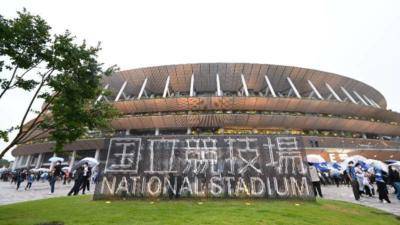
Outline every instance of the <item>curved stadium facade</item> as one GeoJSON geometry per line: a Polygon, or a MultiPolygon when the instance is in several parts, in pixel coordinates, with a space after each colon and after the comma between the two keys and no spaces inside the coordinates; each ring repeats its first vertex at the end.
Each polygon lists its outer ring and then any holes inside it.
{"type": "MultiPolygon", "coordinates": [[[[202,135],[241,135],[245,136],[283,134],[295,135],[302,140],[307,154],[319,154],[328,161],[340,161],[351,155],[359,155],[380,160],[393,159],[400,159],[400,114],[386,109],[387,104],[383,95],[371,86],[350,78],[322,71],[295,67],[263,64],[223,63],[211,63],[207,64],[191,64],[160,66],[122,71],[103,79],[103,86],[112,93],[108,96],[99,96],[98,100],[111,102],[123,115],[111,122],[117,136],[202,135]]],[[[48,159],[53,156],[52,144],[44,135],[29,143],[18,146],[12,153],[16,158],[13,168],[37,168],[50,166],[48,159]]],[[[70,166],[83,157],[94,157],[99,158],[101,151],[106,151],[104,145],[105,133],[91,132],[85,137],[66,146],[62,156],[67,160],[63,163],[70,166]]]]}

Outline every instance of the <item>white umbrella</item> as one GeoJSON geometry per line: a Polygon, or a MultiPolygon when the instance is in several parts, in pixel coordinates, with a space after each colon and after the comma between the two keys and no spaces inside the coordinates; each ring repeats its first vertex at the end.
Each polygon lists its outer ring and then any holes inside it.
{"type": "Polygon", "coordinates": [[[388,165],[381,161],[373,159],[367,159],[366,163],[370,166],[376,168],[376,169],[380,169],[385,172],[388,172],[388,165]]]}
{"type": "Polygon", "coordinates": [[[310,154],[305,158],[307,158],[307,162],[312,163],[321,163],[326,162],[322,156],[315,154],[310,154]]]}
{"type": "Polygon", "coordinates": [[[367,158],[364,157],[360,155],[352,155],[354,156],[347,157],[343,162],[347,168],[347,166],[348,162],[353,161],[354,163],[355,164],[360,161],[365,162],[367,162],[367,158]]]}
{"type": "Polygon", "coordinates": [[[392,164],[390,164],[390,166],[397,167],[399,170],[400,168],[400,161],[392,164]]]}
{"type": "Polygon", "coordinates": [[[354,165],[358,162],[361,161],[366,163],[367,160],[368,159],[360,155],[353,155],[348,157],[341,163],[340,164],[342,168],[346,168],[348,167],[348,163],[351,161],[353,161],[354,165]]]}
{"type": "Polygon", "coordinates": [[[42,178],[44,178],[48,176],[47,172],[44,173],[39,176],[42,178]]]}
{"type": "Polygon", "coordinates": [[[87,158],[84,158],[77,163],[73,166],[72,171],[76,170],[77,168],[82,166],[83,164],[88,163],[90,167],[94,167],[98,165],[99,163],[95,158],[89,157],[85,157],[87,158]]]}
{"type": "Polygon", "coordinates": [[[71,168],[69,166],[65,166],[64,168],[63,166],[61,170],[66,171],[70,171],[71,168]]]}
{"type": "Polygon", "coordinates": [[[47,161],[54,162],[60,161],[63,162],[64,160],[64,158],[54,156],[48,159],[50,160],[47,161]]]}
{"type": "Polygon", "coordinates": [[[89,167],[90,166],[92,167],[97,165],[99,164],[98,160],[94,159],[96,158],[89,157],[85,157],[87,158],[84,158],[81,160],[80,161],[89,163],[89,167]]]}
{"type": "Polygon", "coordinates": [[[37,170],[37,171],[44,172],[48,172],[51,170],[47,168],[40,168],[38,169],[37,170]]]}
{"type": "Polygon", "coordinates": [[[9,170],[8,168],[0,168],[0,173],[2,173],[9,170]]]}

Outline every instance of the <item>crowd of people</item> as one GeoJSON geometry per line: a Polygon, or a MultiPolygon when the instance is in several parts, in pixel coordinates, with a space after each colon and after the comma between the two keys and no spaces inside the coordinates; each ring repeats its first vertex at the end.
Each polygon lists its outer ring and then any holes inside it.
{"type": "Polygon", "coordinates": [[[361,162],[357,162],[349,161],[346,168],[340,172],[339,170],[333,169],[322,172],[315,167],[313,163],[309,163],[309,170],[315,196],[323,197],[321,185],[335,185],[338,187],[341,185],[346,185],[352,188],[352,191],[356,200],[360,200],[360,198],[365,196],[372,197],[377,194],[380,202],[392,203],[389,197],[389,187],[393,187],[394,193],[399,201],[400,199],[400,172],[389,164],[387,173],[380,168],[374,167],[365,168],[361,162]]]}
{"type": "Polygon", "coordinates": [[[5,182],[9,182],[16,185],[16,190],[20,190],[22,184],[24,183],[24,190],[29,191],[36,182],[49,182],[49,195],[52,195],[55,191],[56,182],[61,182],[63,185],[70,184],[72,180],[74,180],[74,184],[70,191],[67,195],[77,195],[81,189],[84,195],[86,191],[90,191],[90,183],[97,183],[99,174],[96,170],[93,174],[92,169],[87,162],[80,166],[76,167],[73,171],[67,170],[63,170],[62,166],[61,161],[57,161],[50,171],[50,168],[48,171],[44,170],[39,171],[35,170],[22,169],[13,171],[5,171],[0,174],[0,180],[5,182]]]}
{"type": "MultiPolygon", "coordinates": [[[[391,203],[388,193],[392,191],[387,188],[392,186],[397,199],[400,200],[400,179],[399,168],[395,168],[389,165],[387,170],[382,170],[382,168],[372,166],[366,167],[361,161],[349,161],[344,169],[332,169],[323,170],[314,163],[309,163],[309,170],[315,196],[323,197],[321,185],[337,185],[335,186],[345,185],[351,188],[355,199],[359,201],[361,197],[371,197],[378,195],[379,201],[384,202],[391,203]]],[[[66,169],[62,167],[61,161],[57,161],[51,170],[30,170],[26,169],[13,171],[3,171],[0,175],[0,180],[9,181],[16,186],[16,191],[23,187],[27,192],[31,189],[35,182],[49,182],[49,194],[53,194],[55,190],[55,185],[57,181],[62,182],[64,185],[74,181],[74,183],[67,195],[77,195],[81,190],[84,195],[86,191],[90,191],[90,183],[98,183],[99,173],[90,166],[88,162],[81,163],[73,168],[66,169]]],[[[170,198],[176,198],[180,196],[173,196],[169,193],[170,198]]]]}

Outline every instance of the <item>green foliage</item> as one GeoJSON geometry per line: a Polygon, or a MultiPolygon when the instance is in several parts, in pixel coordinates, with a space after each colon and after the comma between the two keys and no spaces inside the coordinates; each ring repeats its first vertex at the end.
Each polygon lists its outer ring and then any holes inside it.
{"type": "Polygon", "coordinates": [[[4,140],[6,142],[10,141],[9,140],[9,137],[8,136],[9,132],[4,130],[0,130],[0,141],[1,139],[4,140]]]}
{"type": "MultiPolygon", "coordinates": [[[[97,61],[97,54],[100,48],[87,47],[85,42],[79,45],[74,44],[74,36],[73,38],[68,31],[65,34],[56,36],[53,46],[53,55],[49,65],[58,71],[57,75],[49,78],[48,84],[56,95],[52,102],[52,116],[48,117],[46,123],[43,124],[42,128],[50,129],[51,137],[56,143],[56,151],[61,150],[63,145],[75,140],[80,137],[89,130],[108,128],[110,118],[116,117],[116,111],[108,103],[102,102],[95,103],[95,99],[102,93],[101,82],[103,71],[100,64],[97,61]]],[[[48,94],[47,99],[52,98],[48,94]]]]}
{"type": "Polygon", "coordinates": [[[21,88],[25,90],[31,90],[35,88],[35,87],[40,83],[34,80],[26,80],[20,77],[17,77],[16,80],[15,86],[21,88]]]}
{"type": "MultiPolygon", "coordinates": [[[[0,15],[0,56],[2,57],[0,60],[0,72],[4,69],[9,70],[24,69],[28,69],[41,62],[46,56],[46,46],[50,40],[50,34],[49,32],[50,28],[44,20],[38,16],[33,16],[24,9],[22,12],[18,12],[18,17],[15,19],[6,19],[0,15]]],[[[38,84],[32,79],[25,79],[20,76],[17,82],[17,86],[25,90],[31,90],[38,84]]],[[[4,79],[0,81],[0,85],[4,90],[12,84],[12,80],[4,79]]]]}
{"type": "Polygon", "coordinates": [[[10,163],[8,160],[4,159],[0,159],[0,168],[4,167],[2,166],[9,167],[10,163]]]}
{"type": "MultiPolygon", "coordinates": [[[[14,19],[5,19],[0,14],[0,71],[7,71],[11,74],[10,78],[0,79],[0,86],[2,90],[0,100],[6,91],[13,88],[18,88],[29,91],[35,90],[34,95],[21,122],[21,128],[25,123],[24,130],[20,130],[16,138],[10,145],[16,144],[26,136],[30,129],[38,128],[48,130],[50,134],[50,139],[56,142],[55,151],[61,151],[64,145],[77,139],[84,135],[88,130],[109,129],[110,119],[114,118],[117,114],[116,110],[109,104],[105,102],[95,102],[96,98],[103,92],[101,82],[102,77],[112,74],[117,68],[114,66],[103,70],[103,65],[97,61],[98,53],[101,49],[99,44],[95,47],[88,46],[85,41],[78,43],[75,37],[68,31],[62,34],[50,36],[50,27],[41,17],[32,15],[24,9],[22,12],[18,12],[18,17],[14,19]],[[33,102],[39,99],[45,100],[41,111],[32,109],[33,102]],[[31,124],[26,124],[25,120],[28,113],[38,114],[31,124]],[[25,78],[27,74],[31,74],[30,79],[25,78]]],[[[0,139],[8,141],[7,137],[8,131],[0,131],[0,139]]],[[[0,156],[4,154],[4,150],[0,156]]]]}

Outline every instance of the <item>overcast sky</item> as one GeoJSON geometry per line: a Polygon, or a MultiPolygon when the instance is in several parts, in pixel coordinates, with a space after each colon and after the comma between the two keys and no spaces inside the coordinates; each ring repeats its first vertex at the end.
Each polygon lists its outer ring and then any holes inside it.
{"type": "MultiPolygon", "coordinates": [[[[400,1],[369,1],[365,0],[355,1],[324,0],[308,1],[264,1],[219,1],[215,0],[189,1],[156,1],[148,0],[135,3],[128,1],[95,1],[69,0],[61,1],[47,0],[33,1],[11,0],[0,0],[0,14],[6,17],[15,17],[17,11],[25,7],[29,11],[45,18],[55,33],[60,33],[67,29],[80,38],[94,44],[101,40],[103,49],[99,59],[107,65],[118,64],[122,70],[155,65],[206,62],[244,62],[289,65],[316,69],[335,73],[354,78],[373,86],[386,97],[389,109],[400,111],[399,89],[400,73],[399,65],[400,53],[400,1]]],[[[0,129],[4,129],[19,122],[30,94],[16,91],[8,93],[0,102],[0,129]]],[[[6,143],[0,143],[1,150],[6,143]]],[[[9,153],[6,158],[13,159],[9,153]]]]}

